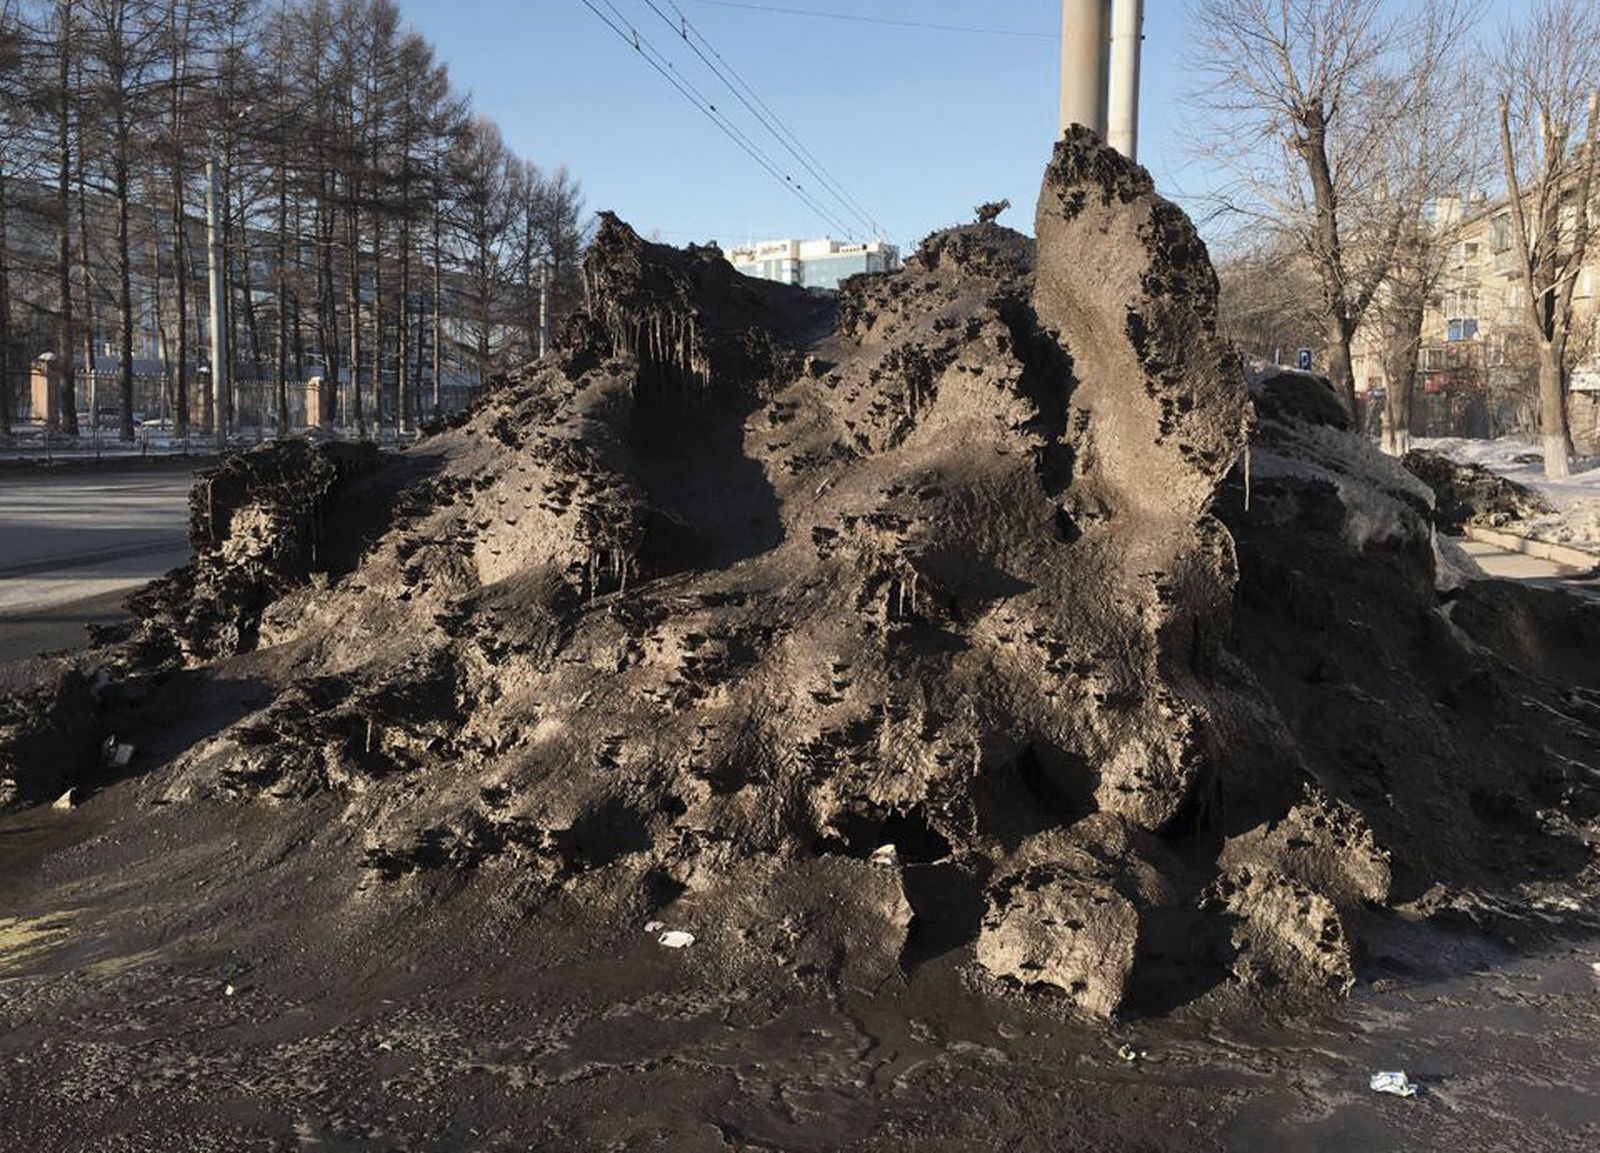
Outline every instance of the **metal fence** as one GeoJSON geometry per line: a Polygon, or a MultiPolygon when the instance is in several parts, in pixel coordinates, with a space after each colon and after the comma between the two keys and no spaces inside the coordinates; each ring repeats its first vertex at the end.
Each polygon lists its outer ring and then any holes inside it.
{"type": "MultiPolygon", "coordinates": [[[[36,457],[207,452],[214,447],[210,420],[211,384],[208,370],[198,369],[188,379],[188,430],[180,437],[175,412],[176,383],[168,374],[140,372],[133,375],[133,442],[121,441],[120,376],[116,371],[79,371],[74,382],[78,435],[70,436],[47,425],[33,409],[32,377],[25,371],[11,381],[17,410],[5,454],[11,457],[36,457]]],[[[320,382],[291,381],[286,391],[287,427],[281,430],[276,375],[271,365],[240,366],[230,388],[228,423],[230,444],[242,446],[316,427],[333,436],[361,436],[391,444],[410,438],[399,429],[398,386],[390,379],[375,399],[370,381],[363,380],[361,422],[357,421],[352,390],[347,379],[338,385],[331,400],[332,421],[320,421],[313,410],[320,404],[320,382]]],[[[484,391],[475,381],[454,380],[440,386],[436,413],[431,382],[418,387],[416,420],[453,415],[470,407],[484,391]]]]}

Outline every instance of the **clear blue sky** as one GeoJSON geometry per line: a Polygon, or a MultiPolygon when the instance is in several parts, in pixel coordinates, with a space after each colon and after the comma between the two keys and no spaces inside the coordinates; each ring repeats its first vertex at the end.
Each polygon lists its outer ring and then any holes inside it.
{"type": "MultiPolygon", "coordinates": [[[[1038,185],[1056,129],[1060,5],[1058,0],[747,0],[751,6],[849,14],[852,20],[818,18],[695,0],[675,0],[692,25],[794,132],[804,146],[905,252],[933,228],[968,220],[976,203],[1006,197],[1015,205],[1001,221],[1030,233],[1038,185]],[[935,23],[1008,32],[947,31],[872,23],[873,19],[935,23]]],[[[579,0],[400,0],[405,17],[434,43],[459,88],[472,92],[476,107],[496,119],[513,149],[549,169],[565,163],[582,183],[590,210],[610,208],[645,233],[679,244],[714,238],[726,245],[752,238],[840,234],[730,141],[579,0]]],[[[1182,0],[1147,0],[1141,155],[1162,190],[1181,202],[1214,185],[1208,164],[1192,150],[1197,115],[1184,101],[1197,82],[1185,56],[1193,37],[1182,0]]],[[[636,28],[695,86],[844,221],[848,216],[753,120],[645,0],[590,0],[615,22],[636,28]]],[[[1523,0],[1492,0],[1494,24],[1523,0]]],[[[675,15],[670,0],[653,0],[662,13],[675,15]]]]}

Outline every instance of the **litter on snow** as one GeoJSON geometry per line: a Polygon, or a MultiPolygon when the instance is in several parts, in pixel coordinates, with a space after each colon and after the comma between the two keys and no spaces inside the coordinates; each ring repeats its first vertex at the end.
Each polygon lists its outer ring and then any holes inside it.
{"type": "Polygon", "coordinates": [[[1408,1098],[1417,1096],[1421,1088],[1401,1071],[1382,1071],[1372,1075],[1369,1084],[1372,1091],[1408,1098]]]}

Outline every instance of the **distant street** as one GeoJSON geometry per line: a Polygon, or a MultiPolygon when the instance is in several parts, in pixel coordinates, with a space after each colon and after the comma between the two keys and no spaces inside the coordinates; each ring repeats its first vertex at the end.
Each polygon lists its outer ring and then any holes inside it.
{"type": "Polygon", "coordinates": [[[0,661],[15,660],[83,643],[86,624],[111,622],[125,615],[121,604],[130,591],[188,560],[187,505],[194,461],[138,467],[123,464],[85,465],[0,474],[0,661]]]}

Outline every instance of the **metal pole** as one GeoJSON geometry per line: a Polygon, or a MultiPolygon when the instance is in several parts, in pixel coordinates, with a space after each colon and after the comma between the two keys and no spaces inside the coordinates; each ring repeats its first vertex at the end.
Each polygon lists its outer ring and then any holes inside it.
{"type": "Polygon", "coordinates": [[[1131,160],[1137,160],[1140,73],[1143,30],[1143,0],[1113,0],[1110,52],[1108,144],[1131,160]]]}
{"type": "Polygon", "coordinates": [[[226,405],[229,373],[226,361],[226,304],[223,266],[222,231],[219,211],[220,195],[220,167],[214,154],[207,158],[206,208],[208,232],[208,266],[210,309],[210,351],[212,374],[214,442],[218,453],[225,452],[227,444],[226,405]]]}
{"type": "Polygon", "coordinates": [[[539,337],[539,356],[541,360],[547,353],[550,337],[548,266],[541,262],[540,273],[539,337]]]}
{"type": "Polygon", "coordinates": [[[1062,0],[1062,38],[1059,130],[1063,134],[1071,124],[1083,124],[1103,139],[1107,133],[1110,32],[1110,0],[1062,0]]]}

